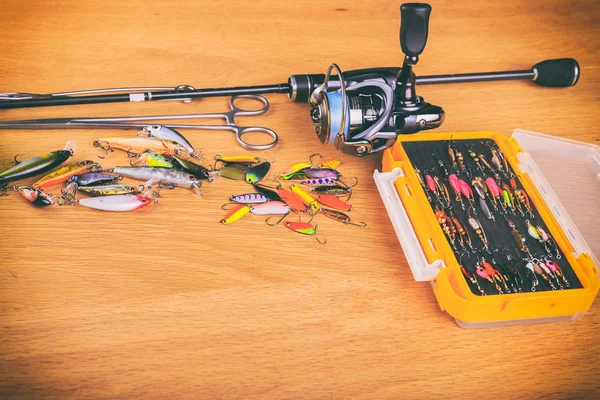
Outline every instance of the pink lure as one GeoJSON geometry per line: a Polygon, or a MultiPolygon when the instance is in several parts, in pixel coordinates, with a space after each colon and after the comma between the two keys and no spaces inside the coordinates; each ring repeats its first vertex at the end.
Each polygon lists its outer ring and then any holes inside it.
{"type": "Polygon", "coordinates": [[[459,195],[461,191],[460,185],[458,177],[454,174],[453,174],[449,176],[449,182],[451,186],[457,195],[459,195]]]}
{"type": "Polygon", "coordinates": [[[459,180],[460,188],[461,193],[466,197],[468,198],[472,197],[472,191],[470,187],[465,181],[461,180],[459,180]]]}
{"type": "Polygon", "coordinates": [[[486,279],[490,276],[489,275],[485,268],[480,265],[478,265],[476,269],[476,274],[482,278],[486,279]]]}
{"type": "Polygon", "coordinates": [[[549,260],[547,260],[545,264],[546,266],[554,272],[556,272],[558,271],[558,267],[557,266],[553,261],[549,260]]]}
{"type": "Polygon", "coordinates": [[[435,183],[433,179],[430,175],[426,175],[426,182],[428,187],[430,191],[435,192],[436,192],[436,187],[435,183]]]}
{"type": "Polygon", "coordinates": [[[494,197],[498,197],[501,196],[501,190],[499,186],[497,184],[494,179],[490,177],[486,179],[486,183],[489,189],[491,190],[494,197]]]}

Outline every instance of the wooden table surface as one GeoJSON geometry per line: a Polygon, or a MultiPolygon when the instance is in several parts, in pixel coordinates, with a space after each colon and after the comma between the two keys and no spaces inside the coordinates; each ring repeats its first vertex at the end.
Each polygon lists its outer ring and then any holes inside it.
{"type": "MultiPolygon", "coordinates": [[[[156,205],[132,213],[105,213],[81,207],[34,209],[14,193],[0,200],[0,330],[0,397],[109,398],[437,398],[579,398],[600,396],[598,375],[600,311],[598,300],[584,317],[572,322],[472,330],[460,329],[449,315],[440,311],[429,284],[414,281],[371,176],[380,165],[380,156],[358,159],[342,155],[341,173],[360,178],[353,199],[352,217],[369,225],[363,229],[318,218],[319,231],[327,240],[326,246],[251,215],[227,227],[219,223],[227,196],[249,190],[245,183],[222,180],[205,186],[203,199],[182,188],[165,194],[156,205]]],[[[0,91],[51,92],[102,87],[191,84],[198,88],[280,83],[293,73],[320,73],[335,61],[345,70],[402,64],[398,39],[400,2],[134,1],[5,1],[0,2],[0,91]]],[[[592,143],[600,141],[596,125],[600,94],[600,27],[600,2],[543,0],[514,2],[494,1],[471,3],[433,2],[428,45],[415,70],[418,75],[524,69],[546,58],[575,57],[581,64],[581,79],[573,89],[545,89],[524,81],[420,87],[417,92],[428,101],[443,106],[447,114],[440,132],[490,130],[509,135],[516,127],[592,143]]],[[[308,117],[309,106],[290,102],[284,95],[270,95],[271,111],[261,117],[239,121],[272,127],[281,137],[279,146],[260,155],[274,161],[274,173],[319,151],[329,158],[341,153],[318,142],[308,117]]],[[[96,159],[100,152],[91,145],[95,137],[133,134],[114,130],[1,131],[0,135],[0,169],[8,168],[17,152],[32,156],[63,147],[69,138],[78,141],[74,160],[96,159]]],[[[226,108],[227,98],[181,102],[97,105],[0,111],[0,120],[66,116],[129,115],[220,111],[226,108]]],[[[207,155],[244,153],[229,132],[186,132],[187,137],[207,155]]],[[[125,163],[125,155],[114,153],[101,163],[107,167],[125,163]]]]}

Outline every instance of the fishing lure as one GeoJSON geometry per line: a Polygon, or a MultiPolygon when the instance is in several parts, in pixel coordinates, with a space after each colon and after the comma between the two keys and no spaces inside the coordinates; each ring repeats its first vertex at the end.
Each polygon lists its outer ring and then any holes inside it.
{"type": "Polygon", "coordinates": [[[504,172],[502,167],[502,163],[497,151],[493,148],[491,148],[492,158],[491,157],[491,162],[497,170],[502,171],[504,172]]]}
{"type": "Polygon", "coordinates": [[[485,199],[486,197],[487,190],[485,182],[481,177],[476,177],[471,182],[473,187],[478,195],[481,199],[485,199]]]}
{"type": "Polygon", "coordinates": [[[535,273],[540,276],[550,285],[552,290],[556,290],[556,288],[553,284],[550,278],[546,272],[545,265],[543,268],[542,265],[544,264],[533,263],[533,268],[535,273]]]}
{"type": "Polygon", "coordinates": [[[449,179],[450,186],[451,186],[455,193],[456,202],[457,201],[461,201],[461,190],[460,186],[459,179],[455,174],[451,174],[448,179],[449,179]]]}
{"type": "Polygon", "coordinates": [[[320,207],[316,199],[309,193],[305,191],[296,185],[292,184],[290,187],[291,191],[296,194],[300,198],[301,198],[304,204],[310,207],[313,212],[315,213],[319,211],[320,207]]]}
{"type": "Polygon", "coordinates": [[[470,187],[464,180],[460,179],[459,178],[459,183],[461,194],[466,198],[470,205],[475,215],[477,214],[476,210],[474,206],[474,201],[472,189],[470,187]]]}
{"type": "Polygon", "coordinates": [[[455,243],[455,235],[452,228],[450,226],[452,223],[450,218],[441,210],[437,210],[435,213],[436,218],[442,229],[448,238],[453,248],[456,250],[455,243]]]}
{"type": "Polygon", "coordinates": [[[515,199],[512,192],[507,184],[502,184],[502,189],[504,201],[511,209],[514,212],[516,209],[515,199]]]}
{"type": "Polygon", "coordinates": [[[346,214],[340,211],[325,208],[321,208],[321,213],[327,217],[336,221],[344,223],[346,225],[352,225],[361,227],[365,227],[368,225],[364,222],[357,222],[359,223],[352,222],[350,217],[346,214]]]}
{"type": "Polygon", "coordinates": [[[553,269],[549,267],[542,261],[539,264],[540,267],[550,279],[549,278],[549,283],[551,287],[555,288],[552,281],[553,280],[555,281],[561,290],[564,290],[564,287],[556,274],[555,274],[553,269]]]}
{"type": "Polygon", "coordinates": [[[489,252],[488,241],[487,236],[482,226],[477,219],[469,215],[468,219],[468,223],[474,231],[475,233],[479,238],[483,245],[485,250],[489,252]]]}
{"type": "Polygon", "coordinates": [[[500,178],[499,174],[497,172],[487,160],[485,156],[483,154],[479,154],[478,157],[480,162],[494,174],[495,178],[499,180],[500,178]]]}
{"type": "Polygon", "coordinates": [[[448,170],[447,169],[445,165],[442,160],[437,160],[437,165],[438,169],[442,175],[443,177],[448,178],[449,176],[448,170]]]}
{"type": "Polygon", "coordinates": [[[494,280],[497,290],[499,290],[499,294],[504,292],[500,289],[500,285],[504,286],[504,290],[508,293],[510,293],[510,290],[507,285],[501,274],[489,263],[482,258],[481,265],[489,276],[494,280]]]}
{"type": "Polygon", "coordinates": [[[526,271],[529,271],[532,278],[532,284],[531,291],[534,292],[539,285],[539,281],[535,272],[535,264],[531,261],[526,264],[526,271]]]}
{"type": "Polygon", "coordinates": [[[219,163],[226,167],[232,166],[249,167],[256,164],[260,163],[261,158],[247,155],[230,156],[226,156],[216,155],[215,157],[215,163],[213,168],[217,169],[216,168],[219,163]]]}
{"type": "Polygon", "coordinates": [[[259,183],[258,183],[253,184],[253,185],[257,192],[258,192],[264,195],[271,200],[278,201],[282,201],[282,199],[277,190],[280,188],[275,188],[275,189],[259,183]]]}
{"type": "Polygon", "coordinates": [[[341,163],[341,159],[339,157],[333,158],[335,159],[325,161],[321,163],[320,162],[319,168],[327,168],[334,169],[338,167],[341,163]]]}
{"type": "Polygon", "coordinates": [[[460,264],[460,269],[466,279],[476,286],[478,291],[480,292],[482,296],[485,296],[486,294],[479,284],[479,283],[474,275],[468,270],[461,265],[460,264]]]}
{"type": "Polygon", "coordinates": [[[524,190],[515,190],[515,196],[516,198],[521,204],[529,213],[530,218],[534,218],[535,217],[531,206],[529,198],[527,194],[524,190]]]}
{"type": "Polygon", "coordinates": [[[158,153],[146,152],[139,154],[131,154],[130,159],[130,164],[133,166],[145,166],[154,167],[173,168],[174,164],[163,155],[158,153]]]}
{"type": "MultiPolygon", "coordinates": [[[[521,276],[521,275],[517,269],[509,263],[506,267],[510,272],[515,283],[517,292],[522,292],[524,284],[524,282],[521,276]]],[[[507,256],[507,262],[511,261],[511,256],[507,256]]]]}
{"type": "Polygon", "coordinates": [[[318,225],[312,225],[311,223],[303,222],[289,221],[285,223],[285,227],[298,233],[306,235],[310,235],[314,236],[317,241],[321,244],[326,244],[326,239],[321,240],[317,235],[317,231],[318,225]]]}
{"type": "Polygon", "coordinates": [[[16,165],[4,171],[0,172],[0,195],[6,195],[6,187],[9,182],[15,181],[30,177],[44,173],[61,164],[73,155],[75,147],[74,142],[69,141],[63,150],[52,151],[35,157],[30,158],[22,162],[18,162],[15,156],[15,161],[16,165]]]}
{"type": "Polygon", "coordinates": [[[77,191],[93,197],[104,196],[120,195],[129,194],[136,194],[140,192],[135,186],[125,185],[120,184],[118,185],[111,185],[89,186],[78,186],[77,191]]]}
{"type": "Polygon", "coordinates": [[[485,180],[486,185],[488,197],[489,197],[495,210],[497,210],[497,204],[499,203],[505,206],[501,198],[502,194],[500,188],[497,184],[493,178],[490,177],[485,180]]]}
{"type": "Polygon", "coordinates": [[[189,156],[187,149],[177,142],[170,140],[137,137],[135,138],[115,138],[101,138],[93,142],[94,147],[100,148],[105,152],[105,156],[98,156],[101,158],[105,158],[108,153],[117,149],[125,151],[129,154],[139,154],[147,152],[153,152],[161,154],[169,154],[173,155],[182,154],[186,156],[189,156]]]}
{"type": "Polygon", "coordinates": [[[431,202],[431,197],[427,189],[427,186],[424,179],[422,171],[417,167],[415,167],[414,170],[417,176],[417,178],[425,193],[429,202],[431,202]]]}
{"type": "Polygon", "coordinates": [[[247,167],[241,167],[237,165],[227,166],[218,169],[219,176],[230,179],[235,180],[246,180],[247,167]]]}
{"type": "Polygon", "coordinates": [[[36,207],[44,207],[52,205],[62,205],[65,203],[65,199],[61,196],[56,196],[46,193],[41,190],[34,188],[30,186],[19,186],[17,185],[12,188],[16,191],[25,199],[32,203],[36,207]]]}
{"type": "Polygon", "coordinates": [[[513,194],[512,199],[513,197],[513,203],[520,214],[522,216],[526,215],[524,213],[522,204],[518,196],[519,192],[515,179],[510,179],[510,186],[513,194]]]}
{"type": "Polygon", "coordinates": [[[564,283],[566,287],[569,287],[570,285],[569,281],[568,281],[559,265],[550,260],[546,260],[545,265],[553,271],[554,271],[556,275],[560,277],[564,283]]]}
{"type": "Polygon", "coordinates": [[[516,283],[512,277],[507,273],[508,269],[503,267],[496,263],[496,262],[493,258],[490,262],[495,270],[499,273],[503,280],[507,293],[513,292],[518,293],[518,287],[516,283]]]}
{"type": "Polygon", "coordinates": [[[252,205],[250,207],[250,213],[257,215],[288,215],[291,209],[288,205],[283,202],[277,201],[269,201],[264,203],[252,205]]]}
{"type": "Polygon", "coordinates": [[[448,142],[447,152],[448,154],[448,158],[450,159],[452,167],[456,169],[457,166],[456,161],[456,156],[454,151],[451,145],[451,142],[448,142]]]}
{"type": "Polygon", "coordinates": [[[220,221],[220,223],[224,224],[228,224],[234,222],[238,220],[242,217],[250,212],[250,207],[246,204],[241,204],[231,209],[220,221]]]}
{"type": "Polygon", "coordinates": [[[246,182],[251,183],[255,183],[260,181],[266,176],[270,169],[271,164],[267,160],[265,162],[252,166],[247,170],[245,174],[245,178],[246,182]]]}
{"type": "Polygon", "coordinates": [[[316,195],[316,200],[324,206],[330,207],[334,209],[345,211],[351,211],[352,205],[339,199],[338,197],[330,195],[316,195]]]}
{"type": "Polygon", "coordinates": [[[490,268],[494,271],[494,277],[501,283],[504,288],[506,293],[510,293],[513,291],[517,291],[509,277],[503,269],[496,263],[493,258],[489,263],[482,259],[482,264],[488,264],[490,268]]]}
{"type": "Polygon", "coordinates": [[[507,221],[509,226],[511,229],[511,234],[513,238],[513,240],[515,244],[520,251],[525,252],[529,252],[529,250],[526,244],[526,239],[520,233],[516,228],[515,224],[511,221],[507,221]]]}
{"type": "Polygon", "coordinates": [[[282,201],[288,205],[292,211],[298,214],[302,214],[307,212],[309,210],[309,206],[305,204],[302,198],[295,193],[280,186],[278,189],[278,194],[282,201]]]}
{"type": "Polygon", "coordinates": [[[553,247],[555,251],[557,260],[562,258],[562,256],[558,246],[553,238],[539,225],[535,228],[539,233],[540,235],[540,243],[544,243],[545,249],[547,253],[552,254],[552,249],[549,247],[553,247]]]}
{"type": "Polygon", "coordinates": [[[487,175],[480,161],[480,159],[478,155],[474,150],[470,149],[469,149],[468,153],[475,163],[477,167],[481,172],[484,176],[487,175]]]}
{"type": "Polygon", "coordinates": [[[532,225],[529,220],[525,220],[527,221],[525,222],[528,228],[528,234],[533,238],[537,240],[541,243],[543,242],[542,236],[540,232],[537,229],[537,228],[532,225]]]}
{"type": "Polygon", "coordinates": [[[452,218],[453,225],[456,227],[458,233],[460,238],[461,238],[461,242],[466,243],[468,244],[469,248],[473,251],[475,250],[472,244],[472,242],[469,234],[468,231],[457,218],[452,218]]]}
{"type": "Polygon", "coordinates": [[[200,188],[202,184],[194,175],[185,172],[172,169],[155,167],[116,167],[108,171],[127,177],[145,181],[154,180],[162,184],[177,187],[191,188],[197,195],[202,195],[200,188]]]}
{"type": "Polygon", "coordinates": [[[309,186],[327,186],[336,185],[337,183],[338,182],[334,179],[328,178],[317,178],[313,179],[307,179],[300,181],[300,185],[301,184],[309,186]]]}
{"type": "Polygon", "coordinates": [[[337,180],[342,176],[337,170],[329,168],[312,168],[308,167],[301,170],[307,178],[311,179],[318,178],[329,178],[337,180]]]}
{"type": "Polygon", "coordinates": [[[189,157],[196,158],[202,158],[202,154],[195,151],[195,150],[188,140],[180,133],[174,129],[159,125],[152,125],[144,127],[139,133],[138,131],[138,136],[143,136],[175,142],[182,146],[186,150],[185,154],[189,157]]]}
{"type": "Polygon", "coordinates": [[[332,186],[323,186],[317,187],[310,189],[311,193],[331,195],[339,197],[347,195],[349,196],[345,201],[349,200],[352,194],[352,190],[350,187],[338,185],[334,185],[332,186]]]}
{"type": "Polygon", "coordinates": [[[288,180],[298,178],[302,179],[307,176],[302,172],[305,168],[312,168],[312,163],[298,163],[294,165],[278,174],[279,179],[288,180]]]}
{"type": "Polygon", "coordinates": [[[476,274],[482,278],[488,280],[495,287],[499,294],[503,293],[501,288],[498,284],[497,280],[493,278],[493,277],[485,268],[479,261],[476,266],[476,274]]]}
{"type": "Polygon", "coordinates": [[[122,180],[122,176],[115,175],[103,172],[94,172],[73,176],[66,181],[70,183],[76,183],[79,187],[84,186],[107,185],[114,184],[121,180],[122,180]]]}
{"type": "Polygon", "coordinates": [[[242,204],[251,204],[264,203],[269,202],[270,199],[265,195],[260,193],[247,193],[249,194],[236,195],[232,195],[229,201],[242,204]]]}
{"type": "Polygon", "coordinates": [[[119,212],[136,210],[148,206],[155,201],[149,195],[143,194],[124,194],[122,195],[101,196],[97,197],[83,198],[78,200],[78,204],[86,207],[106,211],[112,211],[119,212]]]}
{"type": "Polygon", "coordinates": [[[435,182],[431,175],[427,174],[425,178],[427,178],[425,180],[428,190],[437,195],[437,188],[435,184],[435,182]]]}
{"type": "Polygon", "coordinates": [[[73,176],[93,171],[97,171],[102,169],[101,166],[89,160],[85,160],[66,166],[60,168],[48,174],[31,185],[35,188],[38,189],[55,185],[66,181],[73,176]]]}
{"type": "Polygon", "coordinates": [[[462,154],[462,152],[456,152],[456,161],[458,165],[460,170],[466,173],[467,176],[470,176],[468,172],[465,168],[464,162],[464,158],[462,154]]]}
{"type": "Polygon", "coordinates": [[[311,166],[316,166],[319,168],[330,168],[334,169],[335,168],[341,164],[341,160],[338,156],[334,159],[326,161],[323,161],[323,157],[320,153],[316,153],[311,155],[309,159],[310,161],[311,166]],[[313,159],[317,157],[319,157],[319,162],[314,162],[313,159]]]}
{"type": "Polygon", "coordinates": [[[445,184],[436,176],[433,179],[436,186],[439,199],[442,206],[442,207],[447,208],[451,207],[451,199],[447,188],[445,184]]]}
{"type": "Polygon", "coordinates": [[[486,199],[480,198],[479,201],[480,208],[482,209],[483,213],[488,219],[496,221],[495,220],[495,218],[488,206],[485,200],[486,199]]]}
{"type": "Polygon", "coordinates": [[[219,176],[219,173],[212,172],[207,168],[190,160],[176,156],[172,155],[167,158],[172,164],[174,168],[181,170],[194,175],[200,180],[207,180],[208,182],[212,182],[215,176],[219,176]]]}

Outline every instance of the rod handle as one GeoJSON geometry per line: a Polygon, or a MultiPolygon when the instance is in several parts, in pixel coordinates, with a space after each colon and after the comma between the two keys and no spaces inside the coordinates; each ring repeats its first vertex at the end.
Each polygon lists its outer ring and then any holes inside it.
{"type": "Polygon", "coordinates": [[[572,58],[563,58],[559,59],[546,60],[535,64],[532,68],[536,74],[534,81],[538,85],[546,87],[569,87],[576,84],[580,75],[580,68],[578,62],[572,58]]]}

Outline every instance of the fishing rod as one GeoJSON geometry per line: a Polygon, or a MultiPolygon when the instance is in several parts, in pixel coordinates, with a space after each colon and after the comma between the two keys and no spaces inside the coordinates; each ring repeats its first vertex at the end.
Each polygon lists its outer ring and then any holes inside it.
{"type": "MultiPolygon", "coordinates": [[[[336,64],[331,65],[326,74],[301,74],[291,75],[286,83],[268,85],[197,89],[189,85],[182,85],[175,87],[143,87],[100,89],[44,94],[36,94],[17,92],[0,94],[0,109],[109,103],[178,100],[190,103],[193,99],[209,97],[278,94],[286,94],[293,102],[311,104],[310,116],[317,135],[322,143],[332,143],[345,153],[360,156],[371,154],[393,146],[398,134],[407,134],[437,128],[442,124],[445,114],[442,107],[425,102],[416,92],[416,85],[424,85],[509,80],[528,80],[545,87],[568,87],[576,84],[580,74],[579,65],[575,59],[565,58],[541,61],[529,69],[497,72],[454,74],[426,76],[416,76],[413,69],[426,46],[431,5],[418,3],[407,3],[400,6],[401,16],[400,43],[404,58],[402,67],[372,68],[342,72],[336,64]]],[[[11,121],[0,124],[0,128],[27,127],[27,121],[11,121]]]]}

